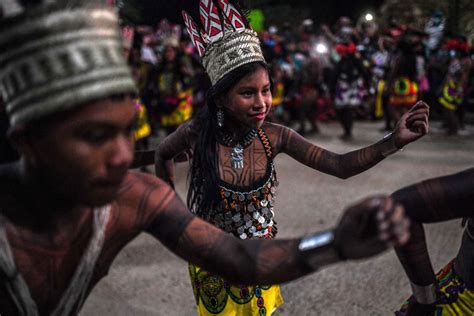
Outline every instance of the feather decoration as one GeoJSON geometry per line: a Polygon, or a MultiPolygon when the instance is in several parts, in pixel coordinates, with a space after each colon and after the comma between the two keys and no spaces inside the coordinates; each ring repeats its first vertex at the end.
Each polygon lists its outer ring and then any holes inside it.
{"type": "Polygon", "coordinates": [[[246,28],[245,19],[236,7],[228,0],[218,0],[218,3],[221,10],[223,12],[224,18],[232,27],[236,32],[241,32],[245,30],[246,28]]]}
{"type": "Polygon", "coordinates": [[[223,37],[223,26],[222,26],[218,11],[216,6],[212,0],[201,0],[200,3],[200,9],[199,7],[201,20],[203,27],[203,33],[205,33],[211,42],[215,42],[223,37]]]}
{"type": "Polygon", "coordinates": [[[200,34],[196,24],[188,13],[184,11],[182,11],[182,13],[183,19],[187,29],[188,33],[190,36],[191,40],[196,48],[200,57],[202,57],[203,56],[205,51],[205,47],[203,39],[200,34]]]}

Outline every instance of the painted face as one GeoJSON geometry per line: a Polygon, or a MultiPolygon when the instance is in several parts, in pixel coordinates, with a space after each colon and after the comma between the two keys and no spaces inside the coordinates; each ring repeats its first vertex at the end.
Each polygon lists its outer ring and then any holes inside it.
{"type": "Polygon", "coordinates": [[[79,204],[96,206],[105,204],[114,199],[133,159],[133,128],[135,116],[135,111],[131,98],[127,97],[119,100],[107,99],[91,103],[66,114],[59,120],[55,120],[38,139],[34,139],[30,153],[34,156],[35,166],[39,171],[46,188],[64,198],[79,204]]]}
{"type": "Polygon", "coordinates": [[[268,72],[265,68],[259,67],[256,71],[242,78],[229,92],[227,98],[227,102],[225,102],[226,114],[230,115],[234,120],[246,126],[253,128],[260,128],[266,116],[270,110],[272,103],[272,96],[270,88],[270,82],[268,72]]]}

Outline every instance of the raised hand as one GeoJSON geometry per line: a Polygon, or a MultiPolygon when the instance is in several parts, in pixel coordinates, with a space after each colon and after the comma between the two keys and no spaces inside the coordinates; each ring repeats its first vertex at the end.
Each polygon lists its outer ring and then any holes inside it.
{"type": "Polygon", "coordinates": [[[426,103],[422,101],[418,101],[409,111],[402,116],[398,122],[394,130],[393,135],[395,144],[399,149],[410,143],[420,138],[428,133],[429,127],[429,123],[428,121],[430,108],[426,103]]]}
{"type": "Polygon", "coordinates": [[[408,241],[410,235],[409,230],[409,220],[405,215],[403,207],[398,204],[394,204],[391,198],[382,196],[368,198],[350,207],[346,210],[335,231],[334,244],[340,256],[346,259],[359,259],[369,257],[379,253],[391,246],[397,246],[402,245],[408,241]]]}

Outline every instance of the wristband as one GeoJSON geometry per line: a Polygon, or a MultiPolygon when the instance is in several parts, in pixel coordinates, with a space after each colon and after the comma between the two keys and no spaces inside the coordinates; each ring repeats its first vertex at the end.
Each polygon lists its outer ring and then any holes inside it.
{"type": "Polygon", "coordinates": [[[326,265],[341,261],[342,259],[334,245],[334,233],[331,229],[330,231],[326,231],[317,233],[313,235],[303,238],[300,242],[298,248],[301,252],[303,254],[304,260],[311,268],[315,270],[325,265],[326,265]]]}
{"type": "Polygon", "coordinates": [[[418,303],[427,305],[429,304],[433,304],[436,302],[437,298],[437,287],[435,283],[425,286],[423,286],[417,285],[412,282],[410,282],[414,298],[415,298],[418,303]]]}
{"type": "Polygon", "coordinates": [[[378,143],[380,147],[382,156],[386,158],[387,157],[395,153],[401,149],[396,146],[393,137],[393,132],[391,132],[383,137],[378,143]]]}

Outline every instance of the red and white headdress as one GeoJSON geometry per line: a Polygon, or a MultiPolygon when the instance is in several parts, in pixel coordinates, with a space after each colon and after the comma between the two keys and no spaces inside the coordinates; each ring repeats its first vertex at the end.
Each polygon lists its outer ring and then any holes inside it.
{"type": "Polygon", "coordinates": [[[245,64],[258,61],[266,62],[265,61],[257,34],[251,29],[246,27],[244,15],[228,0],[200,0],[199,11],[201,22],[204,28],[200,31],[196,24],[185,10],[182,12],[184,21],[192,41],[202,59],[202,62],[210,78],[213,85],[215,84],[227,74],[233,70],[245,64]]]}

